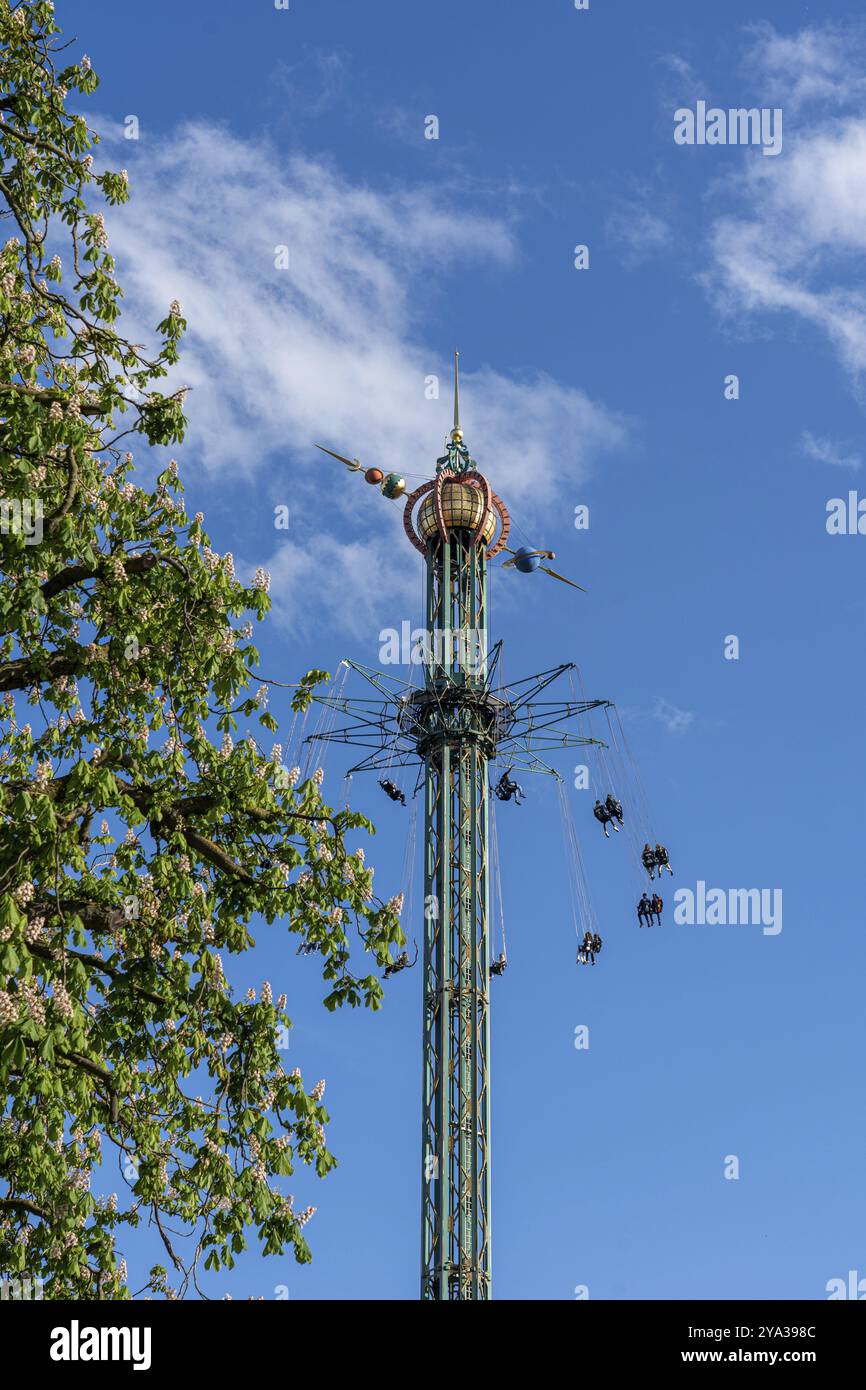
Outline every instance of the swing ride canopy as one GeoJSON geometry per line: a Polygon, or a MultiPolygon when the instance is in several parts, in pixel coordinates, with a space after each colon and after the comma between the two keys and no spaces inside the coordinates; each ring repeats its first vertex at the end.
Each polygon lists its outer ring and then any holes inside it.
{"type": "Polygon", "coordinates": [[[340,694],[321,695],[314,698],[332,712],[350,716],[352,722],[335,728],[327,723],[309,738],[322,742],[352,745],[372,750],[346,774],[404,766],[422,766],[432,740],[474,736],[488,758],[502,757],[521,770],[558,774],[538,755],[559,749],[598,743],[596,739],[561,728],[565,722],[611,705],[605,700],[534,701],[537,695],[560,676],[576,669],[573,662],[493,689],[492,685],[501,643],[493,651],[482,683],[468,689],[445,680],[420,686],[347,659],[344,664],[380,692],[380,698],[348,698],[340,694]]]}

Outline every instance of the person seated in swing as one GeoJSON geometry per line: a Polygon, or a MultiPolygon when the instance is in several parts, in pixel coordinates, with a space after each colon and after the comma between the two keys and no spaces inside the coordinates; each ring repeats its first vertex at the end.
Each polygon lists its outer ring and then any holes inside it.
{"type": "Polygon", "coordinates": [[[652,908],[652,904],[645,891],[637,906],[638,919],[640,927],[651,925],[652,908]]]}
{"type": "Polygon", "coordinates": [[[507,968],[507,961],[504,950],[497,959],[491,961],[490,968],[490,972],[491,976],[502,976],[507,968]]]}
{"type": "Polygon", "coordinates": [[[317,951],[318,948],[316,943],[302,941],[298,946],[296,954],[305,956],[309,956],[317,951]]]}
{"type": "Polygon", "coordinates": [[[665,847],[657,843],[655,847],[654,855],[655,863],[658,868],[658,875],[659,879],[663,868],[667,869],[669,873],[673,876],[673,871],[670,865],[667,851],[665,847]]]}
{"type": "Polygon", "coordinates": [[[623,824],[623,811],[621,803],[610,793],[606,796],[605,805],[615,829],[618,828],[615,823],[623,824]]]}
{"type": "Polygon", "coordinates": [[[391,780],[387,779],[380,779],[379,784],[392,801],[399,802],[405,807],[406,801],[405,795],[391,780]]]}
{"type": "Polygon", "coordinates": [[[655,917],[657,925],[661,926],[661,915],[663,908],[663,899],[656,892],[653,896],[651,904],[651,912],[655,917]]]}
{"type": "Polygon", "coordinates": [[[498,799],[508,801],[514,798],[516,806],[521,806],[521,797],[525,797],[525,793],[520,785],[510,778],[510,774],[513,768],[509,767],[502,775],[494,790],[498,799]]]}
{"type": "Polygon", "coordinates": [[[648,843],[646,843],[641,855],[642,862],[648,873],[651,881],[653,880],[657,865],[656,854],[648,843]]]}
{"type": "Polygon", "coordinates": [[[602,826],[606,838],[609,838],[608,823],[612,823],[615,831],[619,832],[619,827],[609,811],[598,799],[593,808],[593,814],[602,826]]]}
{"type": "Polygon", "coordinates": [[[384,973],[384,977],[387,978],[409,967],[410,963],[408,952],[404,950],[400,952],[394,961],[390,962],[386,967],[384,973]]]}

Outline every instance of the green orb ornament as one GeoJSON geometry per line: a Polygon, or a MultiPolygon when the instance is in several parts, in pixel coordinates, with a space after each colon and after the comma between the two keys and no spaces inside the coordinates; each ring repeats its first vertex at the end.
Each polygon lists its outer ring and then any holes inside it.
{"type": "Polygon", "coordinates": [[[384,496],[390,499],[395,499],[401,496],[405,491],[406,484],[404,478],[400,475],[396,473],[391,473],[386,476],[381,485],[381,490],[384,496]]]}

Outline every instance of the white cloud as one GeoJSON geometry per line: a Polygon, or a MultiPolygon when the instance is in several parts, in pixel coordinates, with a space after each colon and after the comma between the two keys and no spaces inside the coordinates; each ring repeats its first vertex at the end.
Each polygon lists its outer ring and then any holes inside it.
{"type": "Polygon", "coordinates": [[[849,451],[847,447],[829,439],[814,436],[810,431],[804,431],[801,440],[801,447],[806,455],[816,461],[839,467],[859,470],[861,466],[861,459],[849,451]]]}
{"type": "Polygon", "coordinates": [[[664,725],[668,732],[676,734],[684,733],[692,724],[696,716],[694,712],[681,709],[664,697],[658,696],[651,711],[652,717],[664,725]]]}
{"type": "Polygon", "coordinates": [[[765,101],[783,101],[787,110],[794,112],[812,104],[848,105],[862,100],[866,88],[859,31],[848,27],[829,25],[788,34],[778,33],[771,24],[765,22],[750,26],[755,42],[746,57],[745,66],[760,79],[765,101]]]}
{"type": "Polygon", "coordinates": [[[653,209],[645,205],[641,197],[622,198],[608,216],[605,223],[605,231],[608,238],[619,246],[626,268],[632,269],[669,247],[672,241],[672,232],[669,223],[653,209]]]}
{"type": "Polygon", "coordinates": [[[703,278],[721,311],[732,314],[787,313],[806,321],[826,335],[847,371],[858,384],[866,368],[866,293],[861,289],[866,248],[866,117],[827,110],[863,89],[861,80],[853,75],[851,55],[832,31],[806,30],[793,37],[781,36],[768,26],[759,28],[752,64],[771,78],[772,99],[797,108],[809,101],[822,103],[820,115],[786,128],[784,153],[778,160],[747,159],[735,183],[728,179],[722,187],[742,203],[742,212],[719,215],[709,232],[712,266],[703,278]]]}
{"type": "Polygon", "coordinates": [[[321,622],[322,614],[328,614],[339,631],[351,633],[362,648],[352,647],[356,656],[374,666],[378,660],[378,634],[384,624],[398,628],[404,619],[416,625],[420,615],[419,565],[401,530],[390,535],[377,532],[344,542],[328,534],[319,534],[307,545],[288,543],[276,550],[267,562],[272,577],[273,619],[287,631],[311,634],[321,622]]]}
{"type": "Polygon", "coordinates": [[[687,104],[707,95],[708,87],[702,76],[698,74],[691,62],[680,54],[670,52],[660,55],[659,62],[663,71],[660,99],[666,113],[685,102],[687,104]]]}
{"type": "MultiPolygon", "coordinates": [[[[221,494],[251,482],[273,504],[286,501],[294,516],[289,538],[272,557],[255,557],[274,572],[277,610],[314,620],[322,611],[353,627],[359,608],[382,611],[382,576],[397,558],[397,588],[412,570],[412,555],[399,528],[399,507],[375,498],[360,480],[314,450],[316,440],[372,464],[405,473],[410,486],[431,475],[449,425],[450,358],[425,342],[420,325],[423,311],[452,268],[505,276],[519,258],[514,230],[500,217],[484,216],[431,187],[374,188],[351,182],[330,165],[294,156],[204,124],[192,124],[165,141],[136,149],[130,204],[110,217],[112,247],[136,325],[154,323],[177,296],[191,327],[183,345],[181,377],[193,388],[187,402],[191,425],[185,450],[220,482],[221,494]],[[312,566],[303,520],[313,504],[316,516],[339,518],[340,528],[363,515],[363,536],[344,545],[316,530],[317,564],[312,566]],[[425,377],[440,376],[441,400],[425,399],[425,377]],[[278,245],[289,248],[289,270],[274,269],[278,245]],[[321,557],[327,551],[328,567],[323,584],[321,557]]],[[[578,388],[535,373],[515,379],[481,363],[474,372],[463,357],[463,410],[467,442],[496,489],[527,515],[582,478],[596,454],[623,444],[626,424],[578,388]]],[[[457,304],[452,332],[459,338],[462,325],[457,304]]]]}
{"type": "Polygon", "coordinates": [[[333,107],[344,92],[349,76],[349,65],[346,55],[340,52],[305,48],[294,64],[281,59],[274,68],[272,81],[279,94],[281,104],[292,110],[293,122],[319,116],[333,107]]]}

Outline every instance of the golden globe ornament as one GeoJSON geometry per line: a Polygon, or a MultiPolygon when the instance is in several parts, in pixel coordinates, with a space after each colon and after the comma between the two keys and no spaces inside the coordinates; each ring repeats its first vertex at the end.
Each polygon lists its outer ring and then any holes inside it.
{"type": "MultiPolygon", "coordinates": [[[[462,481],[445,479],[442,488],[442,516],[446,530],[451,531],[459,529],[474,532],[482,520],[485,504],[484,496],[480,488],[462,481]]],[[[419,534],[426,542],[438,533],[434,499],[432,492],[424,500],[418,512],[417,525],[419,534]]],[[[488,544],[492,538],[496,527],[496,516],[491,508],[482,535],[483,543],[488,544]]]]}

